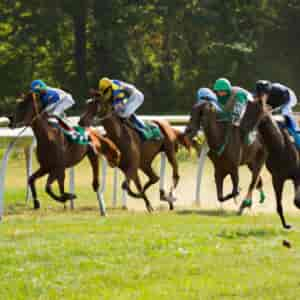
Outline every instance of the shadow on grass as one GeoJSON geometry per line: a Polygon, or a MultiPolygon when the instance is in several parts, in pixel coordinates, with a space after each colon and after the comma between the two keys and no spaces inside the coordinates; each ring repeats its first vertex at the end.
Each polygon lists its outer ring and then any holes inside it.
{"type": "Polygon", "coordinates": [[[175,212],[179,215],[193,215],[193,214],[205,216],[210,216],[227,217],[234,217],[238,216],[236,211],[220,210],[208,210],[190,209],[184,209],[186,210],[182,210],[175,212]]]}
{"type": "Polygon", "coordinates": [[[279,232],[274,229],[270,228],[269,229],[263,228],[240,228],[236,230],[224,230],[217,234],[217,237],[230,240],[237,239],[245,239],[250,237],[261,238],[266,238],[271,237],[278,236],[279,232]]]}

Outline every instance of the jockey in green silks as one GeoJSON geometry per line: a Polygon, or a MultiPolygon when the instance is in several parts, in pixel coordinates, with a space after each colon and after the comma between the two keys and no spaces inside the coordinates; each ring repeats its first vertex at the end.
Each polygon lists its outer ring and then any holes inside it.
{"type": "MultiPolygon", "coordinates": [[[[239,87],[232,86],[229,80],[225,78],[218,78],[213,87],[214,92],[216,93],[221,110],[222,110],[220,114],[222,119],[227,120],[233,124],[233,125],[238,126],[245,112],[248,101],[253,101],[253,97],[251,93],[244,89],[239,87]]],[[[242,203],[241,208],[251,207],[252,203],[252,198],[248,194],[246,198],[242,203]]],[[[246,139],[245,144],[251,144],[254,140],[256,135],[255,132],[249,134],[246,139]]],[[[265,195],[262,189],[260,192],[260,203],[263,203],[265,199],[265,195]]]]}
{"type": "Polygon", "coordinates": [[[232,122],[234,125],[238,125],[245,111],[246,107],[248,101],[253,101],[253,97],[251,93],[244,89],[240,87],[232,86],[229,80],[225,78],[220,78],[216,80],[213,89],[217,96],[219,105],[223,111],[223,115],[225,119],[232,122]]]}

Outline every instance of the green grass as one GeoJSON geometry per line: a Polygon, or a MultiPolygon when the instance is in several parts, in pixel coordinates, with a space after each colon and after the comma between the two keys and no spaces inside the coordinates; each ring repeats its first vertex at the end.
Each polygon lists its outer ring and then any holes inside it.
{"type": "MultiPolygon", "coordinates": [[[[152,216],[142,211],[138,212],[110,209],[108,218],[99,218],[96,199],[90,187],[91,178],[85,162],[76,169],[76,191],[78,195],[75,211],[66,210],[46,196],[43,190],[44,180],[37,185],[42,207],[41,211],[32,211],[30,202],[27,206],[24,202],[24,187],[25,179],[24,162],[14,158],[10,163],[6,184],[7,190],[5,194],[5,216],[0,228],[0,300],[21,299],[131,299],[210,299],[298,299],[300,292],[300,270],[299,266],[300,252],[300,220],[291,210],[286,219],[295,227],[289,232],[281,229],[279,218],[273,214],[258,214],[250,216],[237,217],[234,211],[221,212],[216,209],[199,211],[190,208],[191,185],[194,179],[195,166],[187,163],[180,163],[183,174],[180,198],[187,206],[172,213],[158,209],[152,216]],[[284,239],[291,242],[293,248],[289,249],[281,244],[284,239]]],[[[211,201],[215,198],[210,164],[206,167],[204,203],[211,201]]],[[[111,185],[111,172],[105,201],[110,205],[111,185]]],[[[158,203],[156,188],[150,198],[158,203]]],[[[268,186],[268,205],[273,202],[268,186]]],[[[129,203],[138,203],[139,200],[129,199],[129,203]]],[[[289,186],[286,196],[291,195],[289,186]]],[[[242,175],[247,181],[249,175],[242,175]]]]}
{"type": "MultiPolygon", "coordinates": [[[[300,244],[299,231],[295,229],[290,232],[283,231],[279,225],[277,217],[266,215],[238,217],[230,213],[222,214],[211,212],[192,211],[160,212],[153,215],[116,211],[110,211],[110,218],[101,218],[94,212],[89,211],[73,212],[30,212],[17,216],[8,216],[0,227],[0,280],[1,284],[0,299],[298,299],[300,292],[299,248],[300,244]],[[289,240],[292,244],[291,250],[282,246],[283,239],[289,240]]],[[[292,217],[293,224],[299,226],[300,221],[292,217]]]]}

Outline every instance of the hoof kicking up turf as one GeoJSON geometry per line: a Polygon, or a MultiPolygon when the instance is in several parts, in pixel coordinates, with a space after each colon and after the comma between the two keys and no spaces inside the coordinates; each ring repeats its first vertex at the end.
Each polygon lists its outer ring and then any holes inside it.
{"type": "Polygon", "coordinates": [[[252,204],[252,199],[245,199],[242,203],[240,207],[239,212],[239,213],[237,214],[242,215],[244,209],[247,208],[251,208],[252,204]]]}
{"type": "Polygon", "coordinates": [[[260,191],[260,199],[259,203],[262,204],[263,204],[266,198],[266,196],[264,192],[265,191],[260,191]]]}

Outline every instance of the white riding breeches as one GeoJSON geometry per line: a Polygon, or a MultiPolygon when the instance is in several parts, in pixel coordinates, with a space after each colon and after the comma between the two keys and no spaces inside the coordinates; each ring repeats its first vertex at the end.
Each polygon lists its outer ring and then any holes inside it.
{"type": "Polygon", "coordinates": [[[62,116],[64,112],[75,104],[75,102],[71,95],[70,94],[66,94],[63,98],[58,101],[54,103],[49,105],[46,109],[46,110],[50,115],[61,116],[62,116]]]}
{"type": "Polygon", "coordinates": [[[290,89],[289,88],[289,92],[290,98],[287,104],[283,105],[282,110],[281,108],[282,114],[282,115],[286,115],[291,116],[292,112],[292,109],[297,103],[298,102],[297,97],[294,91],[290,89]]]}
{"type": "Polygon", "coordinates": [[[135,92],[129,97],[127,102],[125,104],[123,110],[118,113],[120,117],[124,118],[128,118],[133,114],[134,114],[137,109],[143,104],[144,100],[144,94],[137,90],[135,90],[135,92]]]}

